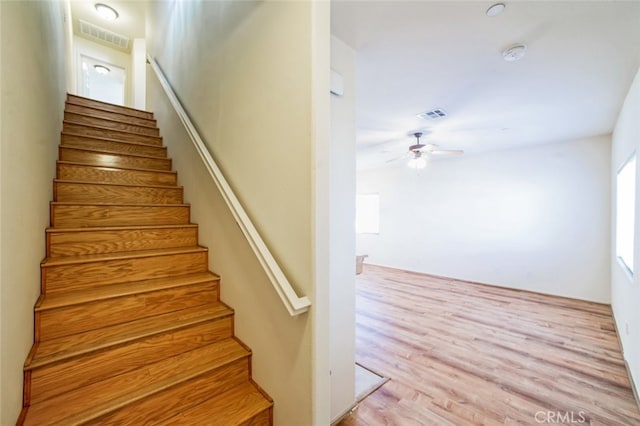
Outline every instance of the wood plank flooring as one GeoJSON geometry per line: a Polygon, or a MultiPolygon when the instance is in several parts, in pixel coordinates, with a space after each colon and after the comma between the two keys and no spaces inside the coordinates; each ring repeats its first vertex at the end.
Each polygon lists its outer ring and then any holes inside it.
{"type": "Polygon", "coordinates": [[[610,307],[606,305],[452,280],[368,265],[357,279],[356,327],[356,361],[392,379],[362,402],[354,413],[340,422],[339,426],[414,425],[511,425],[570,424],[619,426],[640,425],[640,413],[632,392],[619,347],[610,307]]]}

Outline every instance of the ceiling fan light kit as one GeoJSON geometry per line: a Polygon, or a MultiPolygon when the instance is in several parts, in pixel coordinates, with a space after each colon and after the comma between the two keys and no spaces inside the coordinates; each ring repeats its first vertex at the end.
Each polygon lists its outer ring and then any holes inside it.
{"type": "Polygon", "coordinates": [[[425,168],[427,163],[425,159],[422,157],[417,157],[419,158],[414,158],[410,159],[408,163],[408,167],[414,169],[423,169],[425,168]]]}
{"type": "Polygon", "coordinates": [[[412,134],[416,139],[416,143],[409,146],[409,153],[411,157],[407,164],[408,167],[414,169],[424,169],[427,164],[427,157],[434,155],[460,155],[465,152],[462,150],[447,150],[439,149],[437,145],[433,144],[425,144],[420,142],[420,138],[424,134],[421,132],[416,132],[412,134]]]}

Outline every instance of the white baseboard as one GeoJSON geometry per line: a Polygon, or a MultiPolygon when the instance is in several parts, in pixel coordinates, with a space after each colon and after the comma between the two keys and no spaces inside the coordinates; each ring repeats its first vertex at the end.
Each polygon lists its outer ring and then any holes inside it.
{"type": "Polygon", "coordinates": [[[352,405],[352,406],[348,408],[340,414],[333,420],[331,422],[331,426],[335,425],[351,414],[358,408],[359,404],[357,402],[352,405]]]}
{"type": "Polygon", "coordinates": [[[615,316],[612,311],[613,322],[619,346],[624,363],[627,374],[631,385],[632,391],[639,409],[640,411],[640,394],[638,393],[638,389],[631,373],[631,370],[626,358],[625,355],[624,347],[620,338],[620,334],[615,316]]]}

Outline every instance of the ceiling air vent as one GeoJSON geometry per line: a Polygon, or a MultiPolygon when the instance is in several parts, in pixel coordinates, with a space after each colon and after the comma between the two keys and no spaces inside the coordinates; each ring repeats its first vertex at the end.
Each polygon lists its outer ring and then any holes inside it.
{"type": "Polygon", "coordinates": [[[440,108],[438,108],[433,110],[417,114],[417,117],[427,120],[429,120],[441,118],[446,116],[447,115],[446,111],[440,108]]]}
{"type": "Polygon", "coordinates": [[[125,36],[118,34],[95,25],[79,19],[80,27],[80,32],[81,34],[116,46],[121,49],[129,49],[129,38],[125,36]]]}

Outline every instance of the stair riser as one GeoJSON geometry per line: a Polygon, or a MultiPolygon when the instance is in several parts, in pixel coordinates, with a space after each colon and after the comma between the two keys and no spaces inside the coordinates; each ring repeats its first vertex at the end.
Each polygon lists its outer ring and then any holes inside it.
{"type": "Polygon", "coordinates": [[[108,111],[149,119],[153,119],[153,113],[109,104],[105,104],[100,102],[85,98],[75,96],[71,95],[67,95],[67,102],[77,105],[100,109],[104,111],[108,111]]]}
{"type": "Polygon", "coordinates": [[[249,377],[247,360],[239,360],[223,368],[218,369],[195,378],[191,381],[177,386],[157,396],[151,401],[141,401],[136,404],[125,407],[88,424],[97,425],[110,424],[114,425],[125,424],[157,424],[166,420],[171,424],[179,423],[178,419],[171,418],[189,409],[220,394],[229,389],[246,382],[249,377]]]}
{"type": "Polygon", "coordinates": [[[65,105],[65,112],[77,113],[90,116],[120,121],[130,122],[129,123],[146,127],[157,127],[156,120],[141,118],[129,115],[112,112],[99,109],[76,105],[68,102],[65,105]]]}
{"type": "Polygon", "coordinates": [[[62,134],[61,145],[67,147],[74,147],[92,150],[103,150],[126,154],[133,154],[165,158],[167,157],[166,147],[162,147],[153,145],[141,144],[136,144],[106,140],[70,134],[62,134]]]}
{"type": "Polygon", "coordinates": [[[171,417],[154,422],[154,426],[168,426],[217,425],[222,426],[233,425],[272,426],[271,417],[273,402],[266,398],[264,394],[254,387],[249,381],[230,389],[214,398],[208,398],[197,405],[186,410],[179,410],[171,417]],[[212,413],[216,413],[215,420],[212,423],[212,413]],[[269,417],[266,424],[264,413],[269,417]]]}
{"type": "Polygon", "coordinates": [[[212,303],[218,300],[218,287],[216,282],[210,282],[126,296],[40,312],[36,312],[36,324],[39,324],[39,333],[37,337],[42,341],[96,329],[148,317],[212,303]]]}
{"type": "Polygon", "coordinates": [[[160,146],[163,146],[162,138],[158,136],[152,136],[125,132],[113,129],[100,128],[69,122],[63,122],[63,132],[77,134],[92,137],[100,137],[113,139],[126,142],[137,142],[160,146]]]}
{"type": "Polygon", "coordinates": [[[191,273],[207,271],[207,252],[202,252],[189,253],[139,258],[122,259],[66,265],[59,265],[42,268],[42,293],[77,290],[125,282],[165,277],[191,273]]]}
{"type": "Polygon", "coordinates": [[[115,121],[107,119],[79,114],[71,112],[65,111],[64,115],[64,119],[71,122],[88,125],[89,126],[97,126],[136,134],[152,136],[159,136],[159,129],[141,126],[119,121],[115,121]]]}
{"type": "Polygon", "coordinates": [[[198,236],[196,227],[179,228],[135,229],[98,231],[76,231],[48,233],[47,238],[48,256],[50,257],[113,253],[117,252],[169,248],[196,246],[198,236]]]}
{"type": "Polygon", "coordinates": [[[142,187],[77,183],[57,182],[54,185],[54,200],[60,202],[112,203],[149,204],[182,204],[183,200],[183,189],[178,187],[174,188],[142,187]]]}
{"type": "Polygon", "coordinates": [[[272,420],[273,416],[272,415],[272,409],[266,409],[252,418],[238,425],[239,426],[273,426],[272,420]]]}
{"type": "Polygon", "coordinates": [[[52,226],[63,228],[78,227],[108,226],[153,225],[173,225],[188,224],[190,219],[190,206],[107,206],[75,205],[51,205],[51,218],[52,226]]]}
{"type": "Polygon", "coordinates": [[[122,184],[171,186],[177,184],[177,174],[170,172],[160,172],[136,170],[111,168],[74,164],[57,164],[57,179],[62,180],[66,180],[88,182],[96,182],[122,184]]]}
{"type": "Polygon", "coordinates": [[[160,335],[154,336],[124,345],[74,358],[66,361],[34,369],[30,374],[31,400],[32,404],[52,397],[79,387],[83,386],[142,367],[148,364],[204,346],[232,336],[232,317],[229,316],[213,321],[196,325],[160,335]]]}
{"type": "Polygon", "coordinates": [[[61,146],[59,149],[59,159],[62,161],[73,162],[104,167],[125,167],[144,169],[167,171],[171,171],[172,166],[171,159],[154,158],[146,157],[138,157],[121,154],[104,153],[89,151],[61,146]]]}

